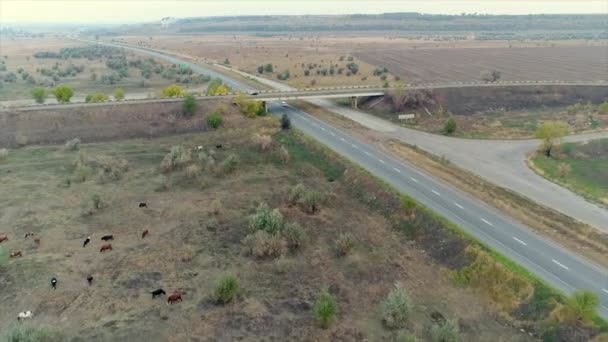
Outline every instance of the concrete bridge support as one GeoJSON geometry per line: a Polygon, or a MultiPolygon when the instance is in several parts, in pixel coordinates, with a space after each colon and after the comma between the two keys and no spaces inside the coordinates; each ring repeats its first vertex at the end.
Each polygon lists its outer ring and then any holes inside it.
{"type": "Polygon", "coordinates": [[[266,103],[266,101],[262,101],[262,102],[264,109],[264,113],[268,113],[267,101],[266,103]]]}
{"type": "Polygon", "coordinates": [[[358,107],[358,98],[357,96],[353,96],[349,99],[351,100],[350,103],[351,101],[351,106],[353,109],[357,109],[358,107]]]}

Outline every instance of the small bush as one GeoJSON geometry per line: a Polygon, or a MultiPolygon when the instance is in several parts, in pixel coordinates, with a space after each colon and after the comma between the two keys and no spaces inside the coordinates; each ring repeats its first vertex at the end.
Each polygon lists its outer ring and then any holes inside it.
{"type": "Polygon", "coordinates": [[[5,148],[1,148],[0,151],[0,161],[6,160],[7,159],[9,155],[9,151],[5,148]]]}
{"type": "Polygon", "coordinates": [[[321,201],[321,196],[318,192],[310,190],[311,191],[306,191],[299,202],[301,207],[306,213],[311,214],[316,213],[319,209],[319,205],[321,201]]]}
{"type": "Polygon", "coordinates": [[[190,150],[180,145],[176,146],[172,146],[170,152],[162,159],[160,167],[162,172],[167,173],[172,171],[177,168],[181,167],[191,162],[192,158],[190,150]]]}
{"type": "Polygon", "coordinates": [[[119,87],[120,88],[115,88],[113,91],[113,95],[115,99],[115,100],[120,101],[124,99],[125,98],[125,94],[124,89],[119,87]]]}
{"type": "Polygon", "coordinates": [[[234,274],[227,273],[220,276],[216,282],[213,291],[213,298],[217,304],[225,304],[230,302],[235,299],[239,292],[240,291],[238,278],[234,274]]]}
{"type": "Polygon", "coordinates": [[[17,133],[15,137],[15,141],[19,148],[20,147],[24,147],[28,145],[29,141],[28,137],[20,133],[17,133]]]}
{"type": "Polygon", "coordinates": [[[457,126],[456,121],[455,122],[454,118],[449,118],[445,123],[444,125],[443,132],[445,135],[449,135],[453,134],[456,130],[457,126]]]}
{"type": "Polygon", "coordinates": [[[7,333],[2,335],[2,341],[11,342],[51,342],[60,341],[63,339],[59,335],[51,332],[43,328],[33,326],[27,323],[18,323],[11,327],[7,333]]]}
{"type": "Polygon", "coordinates": [[[565,177],[569,174],[571,169],[569,164],[563,162],[559,164],[558,167],[557,173],[560,178],[564,178],[565,177]]]}
{"type": "Polygon", "coordinates": [[[458,323],[453,320],[446,320],[443,324],[439,325],[440,324],[434,324],[431,328],[430,332],[431,340],[434,342],[456,342],[460,340],[458,323]]]}
{"type": "Polygon", "coordinates": [[[345,256],[349,254],[354,246],[354,238],[352,234],[348,233],[341,233],[335,241],[335,247],[338,255],[341,256],[345,256]]]}
{"type": "Polygon", "coordinates": [[[280,121],[281,127],[281,128],[285,130],[290,129],[291,125],[291,121],[289,117],[285,114],[283,114],[280,121]]]}
{"type": "Polygon", "coordinates": [[[418,341],[415,335],[413,335],[409,333],[399,333],[396,339],[396,342],[416,342],[418,341]]]}
{"type": "Polygon", "coordinates": [[[220,166],[222,171],[225,173],[231,173],[235,171],[236,170],[239,163],[239,159],[238,155],[234,154],[231,154],[223,160],[220,166]]]}
{"type": "Polygon", "coordinates": [[[256,231],[264,231],[272,235],[276,235],[282,230],[283,226],[283,216],[278,209],[272,209],[265,203],[261,203],[256,210],[256,213],[249,218],[249,226],[251,230],[256,231]]]}
{"type": "Polygon", "coordinates": [[[382,304],[383,324],[389,328],[402,328],[406,323],[409,317],[410,312],[412,308],[411,300],[408,294],[401,284],[397,283],[384,300],[382,304]]]}
{"type": "Polygon", "coordinates": [[[72,178],[72,181],[79,183],[85,182],[88,179],[94,174],[94,169],[87,165],[78,165],[74,170],[72,178]]]}
{"type": "Polygon", "coordinates": [[[285,147],[281,145],[277,152],[280,161],[285,164],[289,163],[290,157],[288,150],[285,147]]]}
{"type": "Polygon", "coordinates": [[[261,135],[257,133],[255,133],[252,139],[254,143],[254,144],[258,145],[261,151],[265,151],[269,150],[272,146],[272,137],[269,135],[261,135]]]}
{"type": "Polygon", "coordinates": [[[64,150],[69,151],[74,151],[79,149],[81,141],[79,138],[76,138],[69,140],[65,143],[64,148],[64,150]]]}
{"type": "Polygon", "coordinates": [[[289,223],[284,226],[282,231],[282,235],[286,241],[287,245],[290,250],[294,251],[301,248],[305,243],[308,239],[307,235],[300,225],[296,223],[289,223]]]}
{"type": "Polygon", "coordinates": [[[291,188],[288,198],[288,201],[290,205],[296,205],[302,197],[306,190],[303,184],[300,183],[295,186],[291,188]]]}
{"type": "Polygon", "coordinates": [[[98,194],[94,194],[91,196],[92,206],[94,209],[99,210],[103,208],[104,207],[104,203],[103,203],[100,195],[98,194]]]}
{"type": "Polygon", "coordinates": [[[163,175],[160,175],[155,179],[154,184],[154,190],[157,191],[164,191],[168,190],[171,186],[171,184],[170,180],[167,176],[163,175]]]}
{"type": "Polygon", "coordinates": [[[223,205],[220,199],[219,198],[215,198],[209,205],[209,213],[213,215],[219,215],[223,207],[223,205]]]}
{"type": "Polygon", "coordinates": [[[287,252],[288,249],[286,240],[278,235],[273,235],[261,230],[247,236],[243,241],[243,245],[245,246],[247,253],[256,257],[261,258],[271,257],[271,258],[284,256],[287,252]]]}
{"type": "Polygon", "coordinates": [[[602,114],[608,114],[608,101],[605,101],[599,105],[598,108],[599,112],[602,114]]]}
{"type": "Polygon", "coordinates": [[[198,104],[195,97],[191,95],[186,95],[188,96],[185,96],[182,102],[182,113],[186,116],[192,116],[195,112],[198,106],[198,104]]]}
{"type": "Polygon", "coordinates": [[[206,118],[206,122],[208,127],[215,129],[219,128],[223,123],[223,117],[221,114],[217,113],[210,113],[206,118]]]}
{"type": "Polygon", "coordinates": [[[322,290],[317,300],[312,309],[312,315],[313,317],[321,327],[325,329],[328,328],[335,319],[338,312],[338,308],[337,303],[335,299],[327,290],[322,290]]]}

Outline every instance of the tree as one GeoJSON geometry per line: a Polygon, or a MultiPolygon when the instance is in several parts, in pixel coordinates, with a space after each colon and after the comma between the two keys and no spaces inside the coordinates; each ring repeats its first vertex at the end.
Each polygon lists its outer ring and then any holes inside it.
{"type": "Polygon", "coordinates": [[[166,97],[178,97],[183,96],[184,92],[178,85],[174,84],[167,87],[162,90],[162,95],[166,97]]]}
{"type": "Polygon", "coordinates": [[[207,126],[211,128],[216,129],[220,127],[222,125],[223,121],[223,116],[219,113],[215,112],[217,113],[212,113],[207,116],[206,118],[207,126]]]}
{"type": "Polygon", "coordinates": [[[72,87],[64,84],[65,85],[60,85],[54,88],[52,92],[55,97],[59,103],[68,103],[73,95],[74,93],[72,87]]]}
{"type": "Polygon", "coordinates": [[[207,87],[207,95],[213,96],[218,95],[225,95],[229,93],[230,92],[230,88],[226,85],[223,82],[220,78],[217,78],[210,81],[207,87]]]}
{"type": "Polygon", "coordinates": [[[191,95],[187,95],[184,99],[182,103],[182,110],[183,114],[187,116],[191,116],[196,110],[198,106],[198,104],[195,97],[191,95]]]}
{"type": "Polygon", "coordinates": [[[576,290],[572,295],[567,301],[567,305],[572,309],[574,314],[576,315],[576,319],[585,322],[591,322],[596,314],[597,306],[598,308],[599,302],[598,298],[593,292],[586,290],[576,290]]]}
{"type": "Polygon", "coordinates": [[[262,65],[261,65],[257,67],[257,71],[259,74],[263,74],[264,70],[264,66],[262,65]]]}
{"type": "Polygon", "coordinates": [[[334,321],[337,314],[338,310],[337,304],[335,298],[326,290],[322,290],[317,300],[312,309],[312,313],[313,317],[319,324],[323,328],[328,328],[330,324],[334,321]]]}
{"type": "Polygon", "coordinates": [[[291,123],[290,118],[286,115],[288,114],[283,114],[281,118],[281,128],[285,130],[290,128],[291,127],[291,123]]]}
{"type": "Polygon", "coordinates": [[[109,98],[106,94],[99,92],[95,93],[86,95],[85,102],[89,103],[93,103],[104,102],[109,100],[109,98]]]}
{"type": "Polygon", "coordinates": [[[286,70],[282,72],[276,75],[279,80],[285,80],[289,79],[290,75],[290,74],[289,70],[286,70]]]}
{"type": "Polygon", "coordinates": [[[551,151],[554,146],[559,144],[561,138],[566,135],[569,131],[569,127],[567,123],[560,121],[546,121],[538,125],[535,133],[535,137],[541,140],[541,148],[544,152],[547,157],[551,157],[551,151]]]}
{"type": "Polygon", "coordinates": [[[264,66],[264,71],[268,73],[272,73],[273,71],[273,65],[269,63],[264,66]]]}
{"type": "Polygon", "coordinates": [[[488,71],[490,70],[486,70],[481,72],[481,79],[486,82],[494,82],[501,78],[501,72],[496,70],[488,71]]]}
{"type": "Polygon", "coordinates": [[[229,65],[230,63],[229,59],[227,58],[225,58],[224,64],[229,65]]]}
{"type": "Polygon", "coordinates": [[[457,126],[456,122],[454,118],[450,118],[445,122],[443,131],[445,135],[449,135],[453,134],[456,130],[457,126]]]}
{"type": "Polygon", "coordinates": [[[36,103],[41,104],[45,102],[47,95],[48,97],[48,92],[46,88],[40,87],[36,87],[31,90],[31,94],[33,98],[34,98],[36,103]]]}
{"type": "Polygon", "coordinates": [[[393,106],[395,111],[399,111],[403,109],[403,108],[407,102],[408,98],[408,94],[406,89],[405,88],[405,83],[403,82],[399,82],[395,88],[391,93],[390,96],[393,103],[393,106]]]}
{"type": "Polygon", "coordinates": [[[113,95],[115,99],[115,100],[119,101],[124,99],[125,98],[125,94],[124,89],[119,87],[120,88],[115,88],[113,91],[113,95]]]}

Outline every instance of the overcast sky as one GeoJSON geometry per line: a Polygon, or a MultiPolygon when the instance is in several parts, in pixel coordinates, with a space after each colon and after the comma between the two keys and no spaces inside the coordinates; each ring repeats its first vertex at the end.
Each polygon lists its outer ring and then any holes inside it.
{"type": "Polygon", "coordinates": [[[448,14],[471,13],[508,14],[555,13],[608,13],[608,0],[512,0],[508,1],[500,0],[465,1],[453,0],[427,0],[423,1],[391,0],[277,0],[258,1],[254,0],[121,0],[56,0],[0,0],[0,23],[5,22],[114,22],[126,23],[131,22],[154,21],[166,16],[177,17],[274,14],[339,14],[401,12],[414,12],[448,14]]]}

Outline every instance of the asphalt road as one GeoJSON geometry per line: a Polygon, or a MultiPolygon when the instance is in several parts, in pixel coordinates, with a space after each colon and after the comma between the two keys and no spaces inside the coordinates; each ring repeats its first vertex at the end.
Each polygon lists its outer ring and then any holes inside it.
{"type": "MultiPolygon", "coordinates": [[[[453,222],[488,246],[521,265],[548,283],[566,293],[570,293],[575,289],[589,289],[599,296],[601,304],[599,314],[608,320],[608,275],[607,271],[551,242],[547,239],[532,232],[532,230],[481,202],[421,172],[408,163],[394,159],[381,151],[377,150],[324,122],[306,113],[290,107],[284,107],[277,103],[269,103],[269,109],[278,115],[288,114],[294,126],[370,172],[394,187],[412,197],[435,212],[453,222]]],[[[215,76],[211,71],[197,65],[169,56],[143,49],[131,48],[174,63],[181,63],[190,66],[194,71],[215,76]]],[[[252,90],[250,87],[233,80],[227,80],[226,76],[217,74],[235,89],[252,90]]]]}

